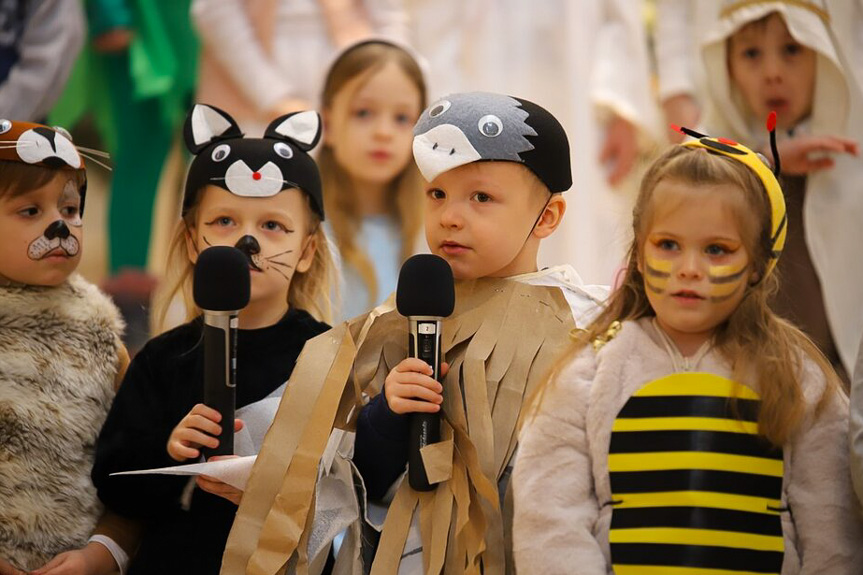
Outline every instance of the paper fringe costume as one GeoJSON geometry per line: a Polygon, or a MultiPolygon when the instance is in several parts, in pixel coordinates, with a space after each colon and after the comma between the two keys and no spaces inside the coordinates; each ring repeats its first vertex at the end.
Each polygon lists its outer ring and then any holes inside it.
{"type": "MultiPolygon", "coordinates": [[[[440,483],[435,491],[418,494],[403,481],[390,507],[372,571],[374,575],[397,572],[414,509],[418,509],[426,573],[504,573],[508,552],[504,526],[509,518],[502,517],[497,481],[516,447],[516,431],[526,402],[562,351],[574,326],[571,309],[559,288],[526,285],[513,280],[485,279],[456,283],[456,312],[443,323],[443,350],[451,368],[443,383],[442,442],[425,448],[422,455],[431,481],[440,483]]],[[[318,467],[333,428],[352,430],[365,394],[373,396],[380,392],[387,373],[407,355],[407,320],[398,314],[391,298],[385,304],[308,342],[298,361],[275,420],[266,437],[235,520],[224,558],[222,574],[273,574],[282,572],[290,558],[296,554],[296,573],[308,572],[308,544],[315,512],[315,487],[319,476],[318,467]]]]}

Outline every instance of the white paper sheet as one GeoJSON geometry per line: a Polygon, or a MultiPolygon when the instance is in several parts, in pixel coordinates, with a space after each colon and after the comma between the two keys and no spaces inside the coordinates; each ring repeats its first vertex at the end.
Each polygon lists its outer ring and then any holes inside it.
{"type": "Polygon", "coordinates": [[[111,475],[133,475],[156,474],[189,476],[206,475],[220,480],[240,490],[245,490],[252,468],[256,459],[256,454],[251,456],[239,457],[209,462],[142,470],[112,473],[111,475]]]}

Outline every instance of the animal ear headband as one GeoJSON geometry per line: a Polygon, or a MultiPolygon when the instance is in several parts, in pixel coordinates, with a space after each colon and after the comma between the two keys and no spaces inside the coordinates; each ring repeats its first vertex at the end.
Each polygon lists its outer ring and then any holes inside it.
{"type": "Polygon", "coordinates": [[[783,192],[777,178],[780,171],[780,160],[776,143],[776,112],[771,112],[767,120],[767,128],[770,134],[771,149],[774,159],[774,168],[772,172],[763,157],[747,147],[726,138],[713,138],[687,128],[672,126],[678,131],[697,139],[680,144],[686,147],[701,148],[726,156],[741,162],[751,169],[758,177],[766,190],[771,210],[771,228],[770,232],[771,254],[765,274],[769,274],[774,268],[784,247],[787,233],[787,214],[783,192]]]}
{"type": "Polygon", "coordinates": [[[204,104],[196,104],[189,113],[184,128],[184,138],[188,149],[194,156],[187,178],[183,202],[183,216],[195,204],[199,191],[207,185],[215,185],[241,197],[268,197],[290,188],[298,188],[310,196],[312,209],[323,219],[324,211],[321,184],[317,165],[308,153],[321,138],[321,119],[315,111],[296,112],[279,117],[268,126],[263,138],[245,138],[236,122],[223,110],[204,104]]]}
{"type": "MultiPolygon", "coordinates": [[[[106,153],[74,145],[68,132],[60,127],[51,127],[34,123],[13,121],[6,119],[0,119],[0,160],[14,162],[56,170],[62,169],[79,170],[85,173],[84,156],[109,170],[107,166],[92,156],[108,157],[106,153]]],[[[79,212],[83,215],[86,184],[86,178],[79,192],[81,198],[79,212]]]]}

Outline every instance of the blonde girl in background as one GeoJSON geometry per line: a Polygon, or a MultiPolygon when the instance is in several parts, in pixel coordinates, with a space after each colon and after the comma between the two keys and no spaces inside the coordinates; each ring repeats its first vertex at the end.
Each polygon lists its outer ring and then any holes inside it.
{"type": "MultiPolygon", "coordinates": [[[[139,547],[126,573],[218,573],[224,548],[242,492],[223,483],[202,476],[190,485],[187,478],[172,476],[109,477],[114,472],[171,466],[200,457],[200,447],[216,447],[221,425],[231,424],[240,432],[243,421],[219,422],[219,413],[203,405],[203,372],[202,317],[191,296],[193,266],[201,252],[211,246],[234,246],[248,257],[251,279],[251,301],[238,315],[236,395],[237,416],[252,422],[268,418],[264,400],[280,396],[305,341],[329,329],[323,321],[331,262],[321,224],[324,211],[318,170],[308,152],[317,143],[322,128],[316,112],[300,112],[279,117],[270,124],[263,138],[244,138],[234,120],[221,110],[201,104],[194,106],[185,126],[186,144],[194,155],[187,179],[182,215],[173,238],[169,274],[155,311],[163,318],[168,303],[180,292],[184,298],[188,322],[151,340],[133,360],[97,442],[93,478],[99,496],[109,509],[145,525],[139,547]]],[[[263,435],[252,432],[247,453],[240,452],[240,435],[235,445],[237,455],[255,454],[263,435]]]]}
{"type": "Polygon", "coordinates": [[[563,573],[578,565],[581,574],[680,573],[859,573],[863,567],[861,517],[852,493],[848,459],[848,400],[830,363],[804,334],[772,312],[767,302],[777,289],[777,276],[772,271],[785,242],[785,204],[777,180],[758,156],[730,140],[705,138],[672,148],[657,160],[645,176],[634,212],[634,238],[623,283],[591,328],[577,335],[571,351],[553,374],[533,418],[527,417],[514,474],[515,502],[514,543],[516,563],[534,572],[563,573]]]}
{"type": "Polygon", "coordinates": [[[395,289],[401,263],[421,247],[423,182],[412,156],[413,127],[425,106],[426,89],[422,71],[415,58],[405,49],[389,42],[374,40],[354,45],[336,59],[326,77],[322,98],[324,129],[323,144],[318,156],[328,218],[328,230],[340,253],[343,278],[341,319],[352,318],[375,306],[395,289]]]}

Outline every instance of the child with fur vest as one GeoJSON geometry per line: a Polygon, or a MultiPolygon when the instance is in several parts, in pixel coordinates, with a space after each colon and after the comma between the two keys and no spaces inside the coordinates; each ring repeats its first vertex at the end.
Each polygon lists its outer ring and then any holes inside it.
{"type": "Polygon", "coordinates": [[[778,282],[773,269],[786,241],[785,203],[777,179],[755,153],[729,140],[701,137],[662,155],[646,174],[634,212],[634,238],[623,283],[592,327],[580,334],[539,398],[535,414],[526,419],[513,478],[515,493],[514,546],[516,565],[533,573],[566,573],[576,565],[580,574],[757,572],[855,574],[863,571],[863,523],[853,498],[848,459],[848,400],[831,365],[804,334],[771,311],[768,301],[778,282]]]}
{"type": "Polygon", "coordinates": [[[74,272],[81,257],[86,174],[83,159],[64,130],[41,125],[0,119],[0,568],[2,575],[40,568],[57,553],[84,546],[86,558],[98,556],[116,566],[126,554],[115,542],[107,543],[106,535],[113,536],[116,517],[105,516],[90,477],[96,439],[129,359],[120,338],[124,326],[118,312],[108,298],[74,272]]]}

